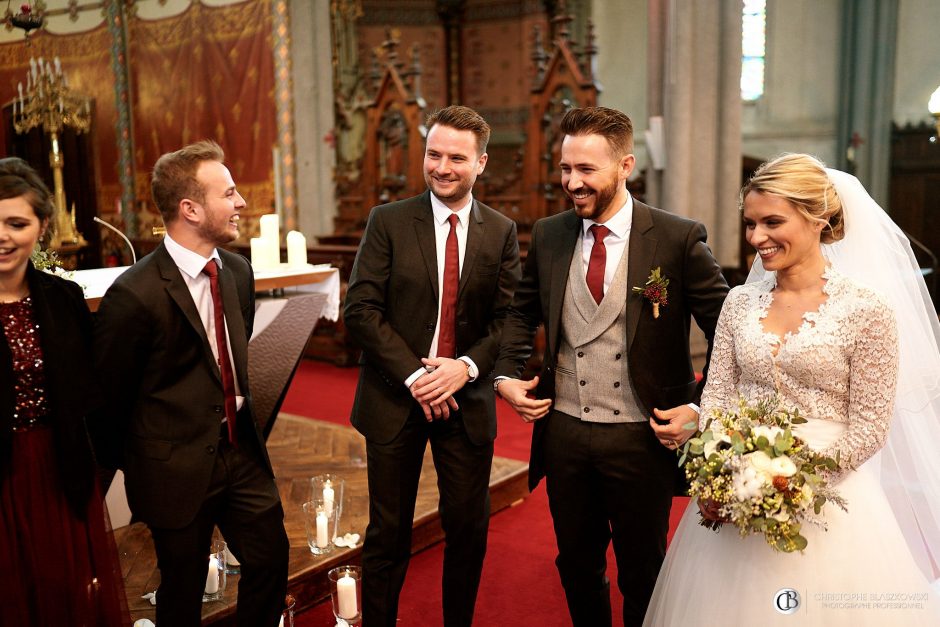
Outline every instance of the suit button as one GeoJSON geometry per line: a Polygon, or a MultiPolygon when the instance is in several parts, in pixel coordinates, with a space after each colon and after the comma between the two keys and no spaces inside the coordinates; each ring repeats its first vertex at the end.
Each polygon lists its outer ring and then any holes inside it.
{"type": "Polygon", "coordinates": [[[615,359],[617,360],[621,359],[621,355],[622,356],[619,352],[617,355],[616,353],[615,359]]]}
{"type": "Polygon", "coordinates": [[[215,447],[211,445],[210,445],[206,447],[206,450],[208,454],[214,454],[215,452],[215,447]]]}
{"type": "Polygon", "coordinates": [[[435,327],[434,328],[434,324],[427,324],[426,326],[426,330],[431,331],[433,331],[435,327]]]}
{"type": "Polygon", "coordinates": [[[217,405],[213,407],[213,411],[216,413],[222,413],[223,411],[223,406],[217,405]]]}
{"type": "Polygon", "coordinates": [[[588,407],[584,407],[583,412],[586,413],[590,413],[590,408],[588,407]]]}
{"type": "Polygon", "coordinates": [[[585,386],[586,385],[586,381],[585,380],[581,380],[580,383],[581,386],[585,386]]]}
{"type": "Polygon", "coordinates": [[[580,351],[577,353],[577,357],[581,358],[582,357],[584,356],[584,353],[580,351]]]}
{"type": "Polygon", "coordinates": [[[618,410],[614,410],[613,413],[616,417],[617,416],[620,414],[620,411],[618,410]]]}
{"type": "Polygon", "coordinates": [[[619,381],[614,383],[614,388],[618,388],[620,387],[620,383],[619,381]]]}

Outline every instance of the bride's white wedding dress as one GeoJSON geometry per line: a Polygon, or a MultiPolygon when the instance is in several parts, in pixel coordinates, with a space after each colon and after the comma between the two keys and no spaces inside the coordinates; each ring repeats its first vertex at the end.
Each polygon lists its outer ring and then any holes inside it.
{"type": "Polygon", "coordinates": [[[682,518],[663,565],[644,623],[649,626],[840,625],[940,625],[940,598],[934,599],[927,579],[915,563],[880,484],[877,453],[884,444],[891,421],[898,370],[897,334],[892,309],[875,293],[830,269],[824,290],[828,297],[818,311],[807,313],[799,330],[782,338],[764,331],[762,323],[772,300],[773,278],[732,289],[720,316],[702,406],[703,422],[713,408],[736,408],[739,395],[751,401],[776,395],[785,407],[798,409],[810,421],[794,429],[811,447],[833,456],[839,452],[843,469],[831,479],[848,502],[848,513],[829,503],[824,510],[828,530],[804,525],[808,546],[804,553],[775,553],[760,535],[741,538],[735,527],[726,524],[717,533],[699,525],[698,505],[693,501],[682,518]],[[800,602],[791,615],[779,611],[793,606],[797,593],[800,602]]]}

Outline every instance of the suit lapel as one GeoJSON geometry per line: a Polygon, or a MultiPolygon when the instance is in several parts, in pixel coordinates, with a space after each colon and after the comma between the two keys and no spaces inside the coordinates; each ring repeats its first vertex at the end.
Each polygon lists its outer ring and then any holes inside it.
{"type": "Polygon", "coordinates": [[[430,203],[430,192],[427,191],[415,200],[413,221],[416,238],[416,248],[420,251],[425,263],[431,285],[436,299],[439,299],[436,244],[433,214],[430,203]]]}
{"type": "Polygon", "coordinates": [[[482,213],[479,209],[478,202],[474,199],[468,221],[468,230],[463,263],[460,275],[458,299],[462,293],[472,273],[473,268],[477,255],[485,236],[485,224],[482,213]]]}
{"type": "Polygon", "coordinates": [[[225,318],[233,361],[233,367],[238,378],[241,390],[247,390],[247,373],[245,367],[247,363],[247,349],[246,326],[241,313],[241,307],[237,292],[235,275],[225,264],[219,274],[220,290],[222,297],[225,318]]]}
{"type": "Polygon", "coordinates": [[[644,285],[652,269],[657,244],[654,227],[648,206],[634,199],[633,216],[629,242],[627,277],[627,291],[626,346],[629,351],[634,339],[641,313],[644,308],[644,303],[641,295],[632,291],[632,287],[644,285]]]}
{"type": "MultiPolygon", "coordinates": [[[[186,319],[201,339],[205,356],[210,363],[216,364],[206,333],[205,328],[198,314],[191,294],[182,277],[180,269],[176,265],[162,243],[153,253],[160,275],[163,280],[167,282],[165,288],[168,294],[179,308],[186,319]]],[[[220,379],[218,367],[211,369],[216,377],[220,379]]]]}
{"type": "Polygon", "coordinates": [[[558,346],[558,339],[561,323],[562,310],[572,258],[577,244],[581,226],[581,221],[573,210],[569,210],[563,221],[563,229],[559,232],[557,242],[547,238],[548,254],[552,255],[550,282],[549,324],[548,337],[549,347],[553,349],[558,346]]]}

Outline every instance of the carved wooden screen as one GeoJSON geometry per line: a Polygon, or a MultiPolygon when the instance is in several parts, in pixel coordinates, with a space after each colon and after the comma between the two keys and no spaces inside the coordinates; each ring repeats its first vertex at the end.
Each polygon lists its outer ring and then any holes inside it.
{"type": "Polygon", "coordinates": [[[411,65],[406,71],[396,52],[397,41],[390,39],[384,43],[386,54],[380,70],[375,59],[372,76],[376,86],[375,96],[366,108],[365,149],[358,174],[353,180],[338,172],[342,190],[339,200],[339,214],[335,220],[336,234],[356,236],[361,233],[372,206],[417,195],[425,189],[422,166],[426,131],[423,126],[425,103],[419,88],[420,68],[415,47],[411,65]]]}

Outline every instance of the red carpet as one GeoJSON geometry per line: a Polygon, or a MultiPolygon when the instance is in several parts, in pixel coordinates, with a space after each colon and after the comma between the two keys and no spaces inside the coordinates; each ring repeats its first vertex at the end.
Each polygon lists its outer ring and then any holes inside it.
{"type": "MultiPolygon", "coordinates": [[[[488,548],[475,616],[475,624],[483,626],[520,625],[551,627],[570,625],[563,593],[554,564],[556,549],[544,487],[542,483],[534,492],[519,505],[493,515],[490,525],[488,548]]],[[[358,371],[305,360],[299,369],[282,407],[285,412],[348,425],[358,371]]],[[[412,558],[400,603],[399,624],[403,627],[428,627],[440,624],[441,591],[440,586],[443,545],[438,544],[423,551],[412,558]]],[[[498,401],[498,436],[495,443],[495,455],[527,461],[532,430],[503,401],[498,401]]],[[[332,627],[334,623],[331,606],[328,601],[306,611],[295,620],[296,627],[332,627]]],[[[621,597],[614,582],[611,596],[616,626],[621,610],[621,597]]],[[[676,499],[673,508],[671,526],[673,530],[688,500],[676,499]]],[[[610,566],[608,575],[612,582],[616,581],[616,568],[611,551],[608,556],[610,566]]]]}

